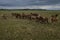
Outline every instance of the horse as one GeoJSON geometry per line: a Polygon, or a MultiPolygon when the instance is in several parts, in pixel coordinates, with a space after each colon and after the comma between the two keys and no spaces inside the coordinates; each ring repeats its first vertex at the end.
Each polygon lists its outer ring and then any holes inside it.
{"type": "Polygon", "coordinates": [[[2,16],[3,19],[7,19],[7,17],[4,13],[2,16]]]}
{"type": "Polygon", "coordinates": [[[52,23],[56,23],[58,20],[58,14],[54,14],[56,15],[52,15],[50,19],[52,23]]]}
{"type": "Polygon", "coordinates": [[[36,13],[29,13],[34,16],[38,16],[38,14],[36,13]]]}
{"type": "Polygon", "coordinates": [[[46,17],[44,17],[40,15],[41,16],[36,17],[37,20],[35,20],[41,23],[48,23],[48,18],[46,17]]]}
{"type": "Polygon", "coordinates": [[[12,13],[12,17],[13,16],[17,18],[21,18],[21,14],[16,13],[12,13]]]}

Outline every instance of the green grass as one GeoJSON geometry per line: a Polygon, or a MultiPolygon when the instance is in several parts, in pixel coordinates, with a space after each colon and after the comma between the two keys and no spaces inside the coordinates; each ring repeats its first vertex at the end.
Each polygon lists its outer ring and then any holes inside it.
{"type": "Polygon", "coordinates": [[[0,11],[0,40],[60,40],[60,11],[0,11]],[[38,22],[36,22],[32,20],[32,21],[25,19],[19,19],[13,18],[10,16],[12,12],[21,13],[23,12],[29,14],[27,13],[32,13],[30,12],[41,14],[39,15],[50,17],[52,15],[57,13],[58,15],[59,13],[59,19],[58,23],[54,24],[50,23],[51,24],[42,24],[38,22]],[[1,17],[2,14],[6,14],[8,17],[8,19],[6,20],[2,18],[1,17]]]}

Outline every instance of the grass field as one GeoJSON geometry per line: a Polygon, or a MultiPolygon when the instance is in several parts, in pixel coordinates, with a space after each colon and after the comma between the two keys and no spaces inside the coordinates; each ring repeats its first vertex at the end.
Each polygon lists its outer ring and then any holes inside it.
{"type": "Polygon", "coordinates": [[[60,11],[0,11],[0,40],[60,40],[60,11]],[[59,14],[58,18],[59,16],[59,18],[58,22],[54,24],[50,23],[51,24],[42,24],[38,22],[36,22],[32,20],[33,21],[25,19],[20,19],[12,18],[11,15],[12,12],[17,13],[22,13],[23,12],[27,14],[33,12],[33,13],[37,13],[43,16],[49,17],[54,14],[59,14]],[[4,20],[6,19],[1,18],[2,13],[3,14],[6,14],[8,17],[8,19],[4,20]]]}

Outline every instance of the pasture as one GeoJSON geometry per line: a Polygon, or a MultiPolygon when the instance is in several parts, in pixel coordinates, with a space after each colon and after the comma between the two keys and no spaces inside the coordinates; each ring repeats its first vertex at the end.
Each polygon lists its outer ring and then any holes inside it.
{"type": "Polygon", "coordinates": [[[60,15],[60,11],[30,11],[26,10],[28,11],[0,11],[0,36],[0,40],[60,40],[60,15]],[[40,22],[35,22],[34,20],[22,19],[17,19],[11,16],[11,13],[21,13],[19,14],[23,13],[23,12],[27,14],[32,13],[30,12],[35,13],[40,14],[40,15],[48,17],[50,20],[50,16],[56,14],[58,14],[58,16],[59,14],[58,19],[59,17],[58,22],[54,23],[51,23],[47,24],[49,23],[44,24],[38,23],[40,22]],[[5,14],[7,17],[7,19],[3,19],[1,16],[3,14],[5,14]]]}

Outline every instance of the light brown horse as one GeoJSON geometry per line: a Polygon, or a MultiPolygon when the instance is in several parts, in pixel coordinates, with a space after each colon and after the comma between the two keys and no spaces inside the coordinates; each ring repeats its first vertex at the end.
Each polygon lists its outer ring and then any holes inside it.
{"type": "Polygon", "coordinates": [[[38,18],[37,16],[37,21],[41,23],[48,23],[48,18],[47,17],[39,16],[38,18]]]}
{"type": "Polygon", "coordinates": [[[30,13],[31,17],[31,20],[34,20],[32,19],[36,20],[38,16],[38,14],[36,13],[30,13]]]}
{"type": "Polygon", "coordinates": [[[7,19],[7,15],[5,14],[3,14],[2,17],[3,19],[7,19]]]}
{"type": "Polygon", "coordinates": [[[27,19],[30,15],[28,14],[22,13],[22,17],[23,19],[27,19]]]}
{"type": "Polygon", "coordinates": [[[12,13],[12,17],[13,16],[17,18],[21,18],[21,14],[17,13],[12,13]]]}
{"type": "Polygon", "coordinates": [[[56,23],[58,20],[58,14],[54,14],[56,15],[52,15],[50,19],[52,23],[56,23]]]}
{"type": "Polygon", "coordinates": [[[38,14],[36,13],[29,13],[33,16],[38,16],[38,14]]]}

